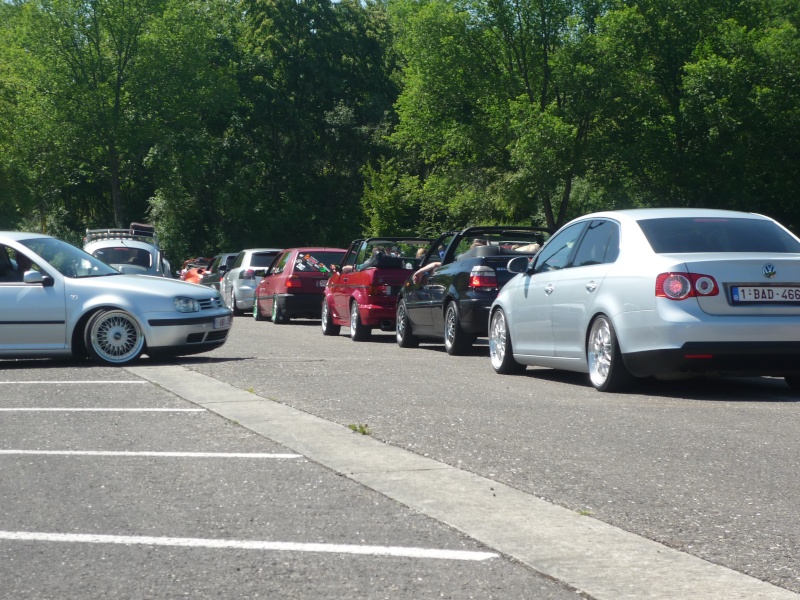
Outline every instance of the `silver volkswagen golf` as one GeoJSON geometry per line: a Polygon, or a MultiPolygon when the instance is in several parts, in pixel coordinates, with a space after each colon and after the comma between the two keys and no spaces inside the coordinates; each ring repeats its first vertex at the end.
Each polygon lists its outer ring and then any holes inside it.
{"type": "Polygon", "coordinates": [[[142,354],[154,356],[195,354],[216,348],[224,344],[231,326],[231,311],[224,305],[218,292],[213,289],[162,277],[122,274],[91,255],[65,242],[46,235],[15,232],[0,232],[0,357],[37,357],[88,356],[101,364],[122,365],[132,362],[142,354]]]}
{"type": "Polygon", "coordinates": [[[552,236],[533,260],[514,258],[507,267],[518,274],[501,290],[489,313],[490,362],[498,373],[513,373],[532,365],[589,373],[590,382],[600,391],[622,390],[637,377],[671,377],[701,373],[780,376],[795,390],[800,390],[800,240],[777,221],[757,214],[707,209],[641,209],[594,213],[572,221],[552,236]]]}

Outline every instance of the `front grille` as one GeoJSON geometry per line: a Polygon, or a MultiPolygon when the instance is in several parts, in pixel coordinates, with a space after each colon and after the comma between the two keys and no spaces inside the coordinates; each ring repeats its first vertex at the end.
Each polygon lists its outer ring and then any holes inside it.
{"type": "Polygon", "coordinates": [[[229,330],[225,330],[213,331],[209,333],[206,339],[207,342],[222,340],[226,339],[227,333],[228,335],[229,330]]]}
{"type": "Polygon", "coordinates": [[[192,343],[198,343],[202,342],[205,335],[205,333],[201,332],[199,333],[194,333],[187,336],[186,342],[191,344],[192,343]]]}
{"type": "Polygon", "coordinates": [[[225,329],[210,332],[207,334],[203,332],[189,334],[186,339],[186,344],[194,344],[206,342],[206,343],[218,341],[226,339],[229,330],[225,329]]]}
{"type": "Polygon", "coordinates": [[[221,297],[218,296],[205,299],[199,300],[200,310],[218,309],[223,307],[223,303],[221,297]]]}

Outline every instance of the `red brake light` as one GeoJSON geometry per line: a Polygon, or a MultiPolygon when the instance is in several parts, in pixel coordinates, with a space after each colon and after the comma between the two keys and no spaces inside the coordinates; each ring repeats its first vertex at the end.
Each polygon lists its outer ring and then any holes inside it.
{"type": "Polygon", "coordinates": [[[487,266],[476,266],[471,270],[469,280],[469,287],[472,289],[493,289],[498,287],[496,275],[495,271],[491,268],[487,266]]]}
{"type": "Polygon", "coordinates": [[[247,269],[241,273],[241,279],[254,279],[254,270],[252,269],[247,269]]]}
{"type": "Polygon", "coordinates": [[[377,285],[375,286],[368,286],[368,295],[373,296],[389,296],[389,286],[383,285],[377,285]]]}
{"type": "Polygon", "coordinates": [[[685,273],[663,273],[657,276],[655,289],[656,297],[661,297],[673,300],[682,300],[690,297],[707,296],[716,296],[719,292],[719,286],[713,277],[701,274],[685,273]]]}
{"type": "Polygon", "coordinates": [[[302,282],[301,278],[297,275],[293,275],[286,279],[286,288],[302,288],[302,282]]]}

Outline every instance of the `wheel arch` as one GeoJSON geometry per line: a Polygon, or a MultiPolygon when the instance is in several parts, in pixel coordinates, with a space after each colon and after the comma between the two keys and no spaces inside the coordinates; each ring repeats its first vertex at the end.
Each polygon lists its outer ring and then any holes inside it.
{"type": "Polygon", "coordinates": [[[71,349],[73,356],[80,357],[88,357],[88,350],[85,345],[84,336],[86,327],[90,319],[98,312],[116,310],[123,311],[136,321],[144,338],[144,344],[142,352],[145,354],[148,346],[148,328],[128,308],[116,305],[106,304],[93,306],[84,312],[76,322],[71,334],[71,349]]]}

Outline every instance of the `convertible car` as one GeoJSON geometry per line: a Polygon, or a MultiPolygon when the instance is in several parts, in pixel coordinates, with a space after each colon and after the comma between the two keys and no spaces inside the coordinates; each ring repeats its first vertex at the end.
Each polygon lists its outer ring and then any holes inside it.
{"type": "Polygon", "coordinates": [[[498,226],[482,226],[441,234],[423,260],[423,268],[408,279],[400,291],[397,303],[396,329],[397,341],[401,347],[412,347],[418,345],[421,338],[443,340],[447,352],[452,355],[464,354],[470,349],[479,336],[486,336],[489,308],[499,291],[512,277],[506,266],[511,258],[518,257],[533,258],[547,236],[547,229],[538,227],[498,226]]]}
{"type": "Polygon", "coordinates": [[[322,331],[325,336],[339,335],[341,326],[350,326],[350,337],[356,342],[370,338],[373,329],[378,328],[385,331],[394,331],[397,295],[406,279],[421,265],[421,258],[430,247],[432,239],[411,237],[381,237],[354,240],[350,245],[341,263],[333,266],[333,272],[325,288],[321,311],[322,331]]]}

